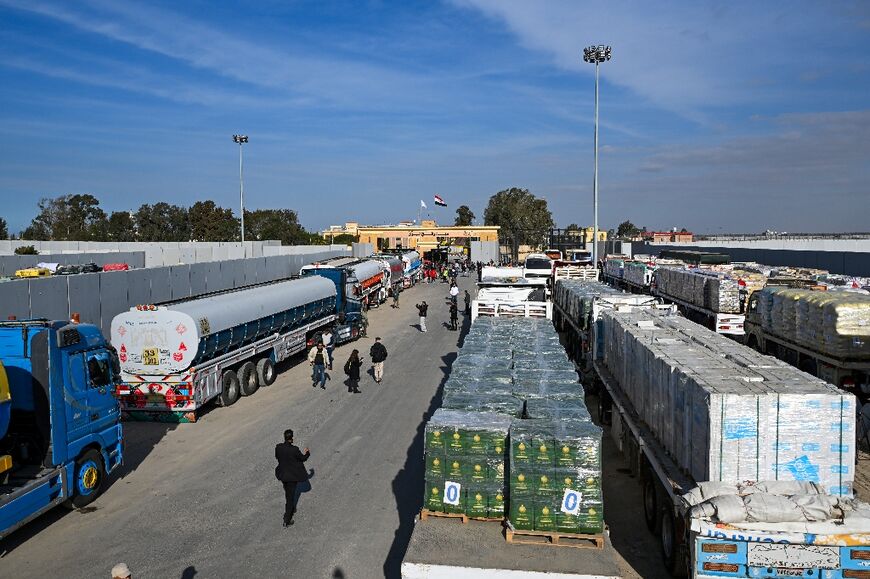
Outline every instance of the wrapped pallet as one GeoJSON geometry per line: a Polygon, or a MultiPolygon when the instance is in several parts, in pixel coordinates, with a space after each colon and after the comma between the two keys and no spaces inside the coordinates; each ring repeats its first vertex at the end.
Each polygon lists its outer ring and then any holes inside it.
{"type": "Polygon", "coordinates": [[[832,495],[851,495],[855,452],[854,443],[855,397],[782,362],[762,355],[684,319],[655,312],[608,312],[604,312],[604,362],[637,412],[679,466],[697,481],[795,480],[816,482],[832,495]]]}

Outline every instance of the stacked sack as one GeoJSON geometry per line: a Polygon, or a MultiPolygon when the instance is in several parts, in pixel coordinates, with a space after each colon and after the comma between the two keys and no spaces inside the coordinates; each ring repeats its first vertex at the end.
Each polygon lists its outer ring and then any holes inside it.
{"type": "Polygon", "coordinates": [[[509,520],[514,529],[593,534],[602,533],[604,528],[601,470],[601,430],[587,419],[532,419],[513,422],[511,427],[510,440],[509,485],[509,520]]]}
{"type": "Polygon", "coordinates": [[[778,287],[766,287],[759,293],[758,308],[762,326],[767,332],[786,340],[837,358],[862,359],[870,358],[870,296],[865,293],[839,290],[819,291],[778,287]]]}
{"type": "Polygon", "coordinates": [[[463,513],[476,518],[503,518],[505,510],[505,467],[506,443],[511,421],[509,417],[491,413],[437,409],[425,427],[425,473],[426,493],[423,507],[434,512],[463,513]],[[445,496],[447,481],[458,484],[455,498],[445,496]]]}

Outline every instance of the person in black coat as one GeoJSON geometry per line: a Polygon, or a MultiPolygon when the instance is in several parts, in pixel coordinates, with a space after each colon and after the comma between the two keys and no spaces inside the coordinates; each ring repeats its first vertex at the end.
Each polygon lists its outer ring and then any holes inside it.
{"type": "Polygon", "coordinates": [[[358,350],[354,349],[351,354],[345,365],[344,370],[348,377],[348,392],[356,393],[360,393],[358,388],[360,377],[360,369],[362,365],[358,350]]]}
{"type": "Polygon", "coordinates": [[[293,524],[293,517],[296,511],[296,491],[298,483],[308,481],[308,473],[304,465],[310,455],[309,449],[304,447],[304,452],[297,447],[293,445],[293,430],[289,429],[284,432],[284,442],[276,445],[275,450],[275,456],[278,462],[275,472],[276,478],[283,483],[285,494],[284,528],[293,524]]]}
{"type": "Polygon", "coordinates": [[[381,342],[381,338],[376,336],[375,342],[370,349],[370,355],[373,366],[373,375],[377,383],[381,383],[383,376],[383,364],[388,355],[385,347],[381,342]]]}

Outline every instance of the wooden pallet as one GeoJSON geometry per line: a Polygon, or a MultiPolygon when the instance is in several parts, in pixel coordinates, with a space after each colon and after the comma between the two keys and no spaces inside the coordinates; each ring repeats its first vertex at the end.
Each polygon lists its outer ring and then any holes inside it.
{"type": "Polygon", "coordinates": [[[433,511],[423,508],[420,513],[420,521],[425,520],[430,517],[452,518],[461,519],[462,523],[464,524],[471,520],[486,522],[503,522],[503,518],[472,517],[462,513],[448,513],[433,511]]]}
{"type": "Polygon", "coordinates": [[[507,543],[548,545],[577,548],[598,549],[604,549],[604,534],[579,534],[554,531],[517,530],[506,524],[505,529],[505,535],[507,543]]]}

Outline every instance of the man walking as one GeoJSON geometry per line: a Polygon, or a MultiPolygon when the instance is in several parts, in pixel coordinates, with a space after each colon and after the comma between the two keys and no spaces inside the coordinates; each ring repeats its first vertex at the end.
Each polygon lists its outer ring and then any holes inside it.
{"type": "Polygon", "coordinates": [[[426,323],[426,319],[428,310],[428,306],[426,302],[422,300],[422,303],[415,306],[418,309],[420,322],[420,328],[422,332],[427,332],[426,323]]]}
{"type": "Polygon", "coordinates": [[[454,331],[458,329],[458,306],[454,300],[450,305],[450,329],[454,331]]]}
{"type": "Polygon", "coordinates": [[[312,379],[313,381],[313,388],[317,386],[319,381],[322,389],[325,389],[326,377],[326,367],[328,359],[328,354],[325,350],[322,342],[318,342],[316,346],[311,349],[308,354],[308,360],[313,369],[312,379]]]}
{"type": "Polygon", "coordinates": [[[385,347],[381,342],[381,338],[376,336],[375,341],[370,350],[370,356],[372,361],[374,378],[377,383],[381,383],[383,376],[383,364],[388,355],[385,347]]]}
{"type": "Polygon", "coordinates": [[[400,300],[399,291],[399,284],[394,284],[392,288],[392,296],[393,300],[392,307],[398,310],[399,306],[399,298],[400,300]]]}
{"type": "Polygon", "coordinates": [[[464,297],[465,311],[465,315],[470,317],[471,313],[471,299],[468,290],[465,290],[464,297]]]}
{"type": "Polygon", "coordinates": [[[457,298],[459,293],[459,289],[455,282],[451,285],[450,291],[450,295],[452,303],[455,304],[457,303],[457,298]]]}
{"type": "Polygon", "coordinates": [[[294,430],[288,429],[284,433],[284,442],[275,446],[275,456],[278,462],[275,472],[276,478],[283,483],[285,495],[285,509],[283,523],[285,528],[293,524],[293,517],[296,511],[296,491],[298,483],[308,481],[308,474],[303,463],[310,457],[310,452],[307,447],[300,451],[298,447],[293,445],[294,430]]]}

